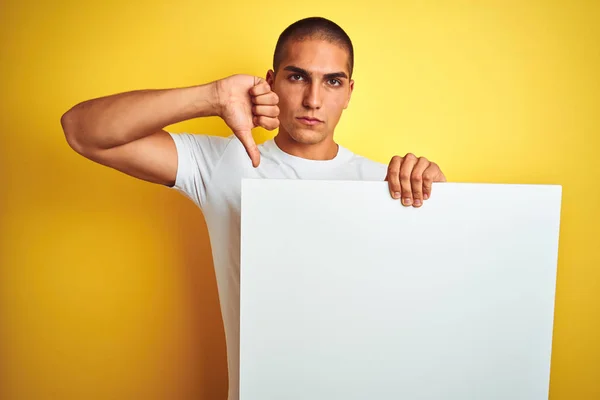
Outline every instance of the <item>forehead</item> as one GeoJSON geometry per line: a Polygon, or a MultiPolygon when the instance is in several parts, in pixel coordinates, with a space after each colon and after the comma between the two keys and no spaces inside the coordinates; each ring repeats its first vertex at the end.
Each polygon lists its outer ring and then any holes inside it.
{"type": "Polygon", "coordinates": [[[280,66],[281,69],[291,65],[304,69],[315,74],[324,74],[336,72],[345,72],[349,75],[349,56],[347,50],[341,46],[324,40],[314,39],[309,39],[305,40],[293,40],[287,44],[285,54],[280,66]]]}

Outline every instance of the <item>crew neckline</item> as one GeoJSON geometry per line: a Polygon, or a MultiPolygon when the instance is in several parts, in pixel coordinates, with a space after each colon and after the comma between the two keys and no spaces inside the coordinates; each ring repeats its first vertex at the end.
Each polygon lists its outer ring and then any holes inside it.
{"type": "Polygon", "coordinates": [[[313,160],[304,158],[290,154],[282,150],[277,144],[274,139],[270,139],[264,143],[268,150],[272,151],[277,154],[279,158],[283,159],[290,164],[298,166],[310,166],[331,167],[339,165],[349,160],[352,156],[352,152],[339,144],[338,144],[338,150],[334,158],[327,160],[313,160]]]}

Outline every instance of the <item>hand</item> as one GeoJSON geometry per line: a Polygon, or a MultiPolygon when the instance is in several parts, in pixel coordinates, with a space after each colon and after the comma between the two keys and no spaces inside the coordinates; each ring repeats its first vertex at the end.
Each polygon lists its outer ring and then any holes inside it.
{"type": "Polygon", "coordinates": [[[432,188],[432,182],[446,182],[446,178],[440,169],[437,164],[429,161],[424,157],[417,158],[414,154],[409,153],[405,157],[395,156],[392,158],[388,167],[388,172],[385,180],[389,182],[389,186],[390,192],[393,198],[397,199],[401,198],[404,205],[409,206],[420,207],[424,200],[430,199],[432,188]]]}
{"type": "Polygon", "coordinates": [[[256,127],[260,126],[268,130],[276,129],[279,125],[279,109],[277,105],[279,100],[277,94],[272,91],[269,85],[263,78],[247,75],[233,75],[216,82],[216,90],[219,107],[219,115],[232,130],[244,146],[255,168],[260,164],[260,153],[253,138],[251,130],[256,127]]]}

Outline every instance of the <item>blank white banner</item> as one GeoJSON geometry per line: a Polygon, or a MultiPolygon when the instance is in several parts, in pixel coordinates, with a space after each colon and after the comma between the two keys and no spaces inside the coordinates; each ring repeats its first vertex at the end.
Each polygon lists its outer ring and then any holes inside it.
{"type": "Polygon", "coordinates": [[[432,196],[420,209],[405,207],[389,196],[387,182],[306,181],[302,180],[244,180],[242,186],[241,255],[240,400],[345,400],[362,399],[442,400],[548,400],[561,198],[561,186],[448,183],[434,184],[432,196]]]}

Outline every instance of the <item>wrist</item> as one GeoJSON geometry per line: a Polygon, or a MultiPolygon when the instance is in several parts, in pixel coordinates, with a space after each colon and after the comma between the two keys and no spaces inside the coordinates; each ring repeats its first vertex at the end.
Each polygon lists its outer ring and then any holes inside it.
{"type": "Polygon", "coordinates": [[[197,117],[220,116],[221,114],[222,106],[218,89],[218,81],[213,82],[193,87],[193,91],[195,115],[197,117]]]}

